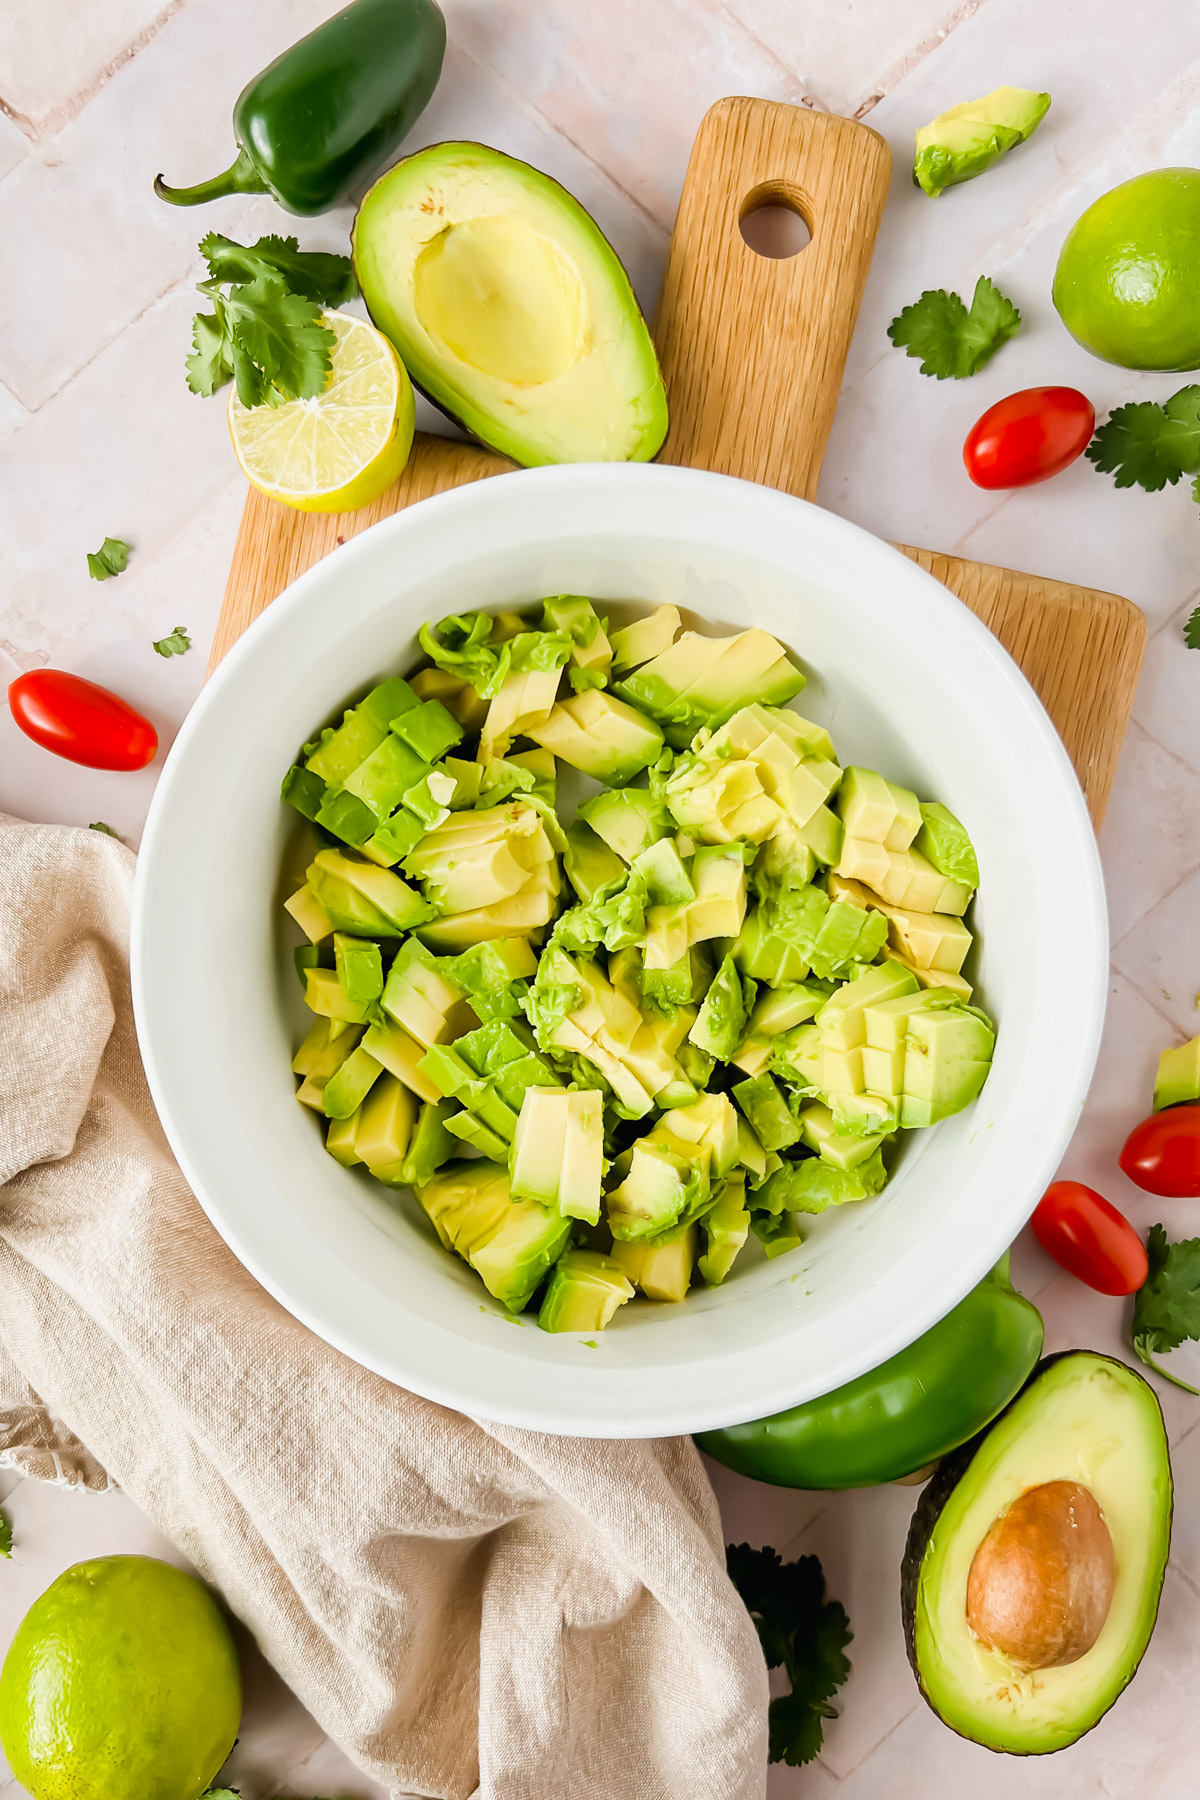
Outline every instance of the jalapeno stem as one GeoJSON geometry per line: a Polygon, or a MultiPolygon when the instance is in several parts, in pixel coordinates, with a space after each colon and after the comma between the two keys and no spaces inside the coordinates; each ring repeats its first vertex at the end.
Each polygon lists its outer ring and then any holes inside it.
{"type": "Polygon", "coordinates": [[[166,185],[161,174],[155,177],[154,191],[160,199],[179,206],[192,206],[232,194],[261,194],[269,191],[246,149],[242,148],[230,168],[207,181],[188,187],[176,188],[166,185]]]}

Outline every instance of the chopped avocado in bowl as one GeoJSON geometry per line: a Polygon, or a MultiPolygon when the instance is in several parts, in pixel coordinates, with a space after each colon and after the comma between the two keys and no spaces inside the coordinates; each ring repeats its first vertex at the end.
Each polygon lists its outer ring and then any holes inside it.
{"type": "MultiPolygon", "coordinates": [[[[154,1102],[187,1184],[232,1251],[266,1292],[349,1357],[397,1385],[473,1416],[551,1432],[614,1437],[682,1434],[781,1411],[849,1382],[929,1329],[995,1263],[1053,1174],[1087,1086],[1106,989],[1103,903],[1093,834],[1066,754],[1035,697],[995,638],[923,570],[836,516],[753,485],[666,465],[594,465],[520,471],[435,497],[366,531],[302,577],[256,621],[208,681],[171,751],[155,796],[136,876],[132,963],[140,1046],[154,1102]],[[782,709],[827,733],[839,760],[948,810],[967,829],[982,879],[970,906],[930,926],[916,895],[855,907],[853,882],[884,898],[869,876],[834,876],[846,836],[836,787],[805,825],[759,842],[749,864],[733,842],[663,827],[667,785],[692,747],[672,745],[662,719],[663,746],[623,787],[584,774],[517,731],[484,768],[476,752],[491,706],[462,671],[559,676],[555,701],[614,688],[689,631],[710,639],[765,632],[807,683],[782,709]],[[538,1329],[548,1278],[520,1314],[489,1293],[471,1261],[444,1247],[415,1193],[461,1162],[511,1169],[513,1092],[495,1020],[532,1034],[518,984],[539,996],[536,1028],[549,1043],[574,1013],[650,1024],[613,1057],[611,1080],[577,1045],[519,1048],[554,1072],[529,1087],[624,1092],[621,1135],[601,1144],[603,1197],[629,1179],[620,1157],[653,1132],[662,1170],[707,1160],[710,1206],[685,1194],[672,1243],[585,1241],[592,1224],[571,1214],[571,1247],[620,1264],[632,1297],[602,1269],[612,1321],[587,1335],[538,1329]],[[900,1128],[894,1100],[827,1084],[816,1012],[858,962],[882,968],[886,958],[997,1022],[991,1068],[976,1100],[930,1129],[900,1128]],[[518,808],[521,831],[484,832],[490,888],[521,882],[506,900],[455,892],[445,857],[425,876],[404,870],[442,807],[452,820],[518,808]],[[796,1137],[772,1151],[748,1120],[736,1130],[740,1160],[724,1177],[722,1122],[689,1110],[739,1087],[769,1079],[796,1137]],[[347,710],[393,679],[444,707],[463,735],[399,738],[390,704],[357,744],[338,736],[347,710]],[[854,1180],[820,1212],[800,1211],[782,1176],[759,1202],[777,1167],[822,1166],[818,1144],[831,1145],[854,1180]],[[546,912],[554,917],[472,942],[426,943],[427,928],[477,911],[546,912]],[[295,796],[352,831],[353,843],[278,798],[282,773],[317,749],[318,726],[331,730],[324,773],[295,778],[295,796]],[[339,984],[333,934],[376,944],[381,966],[342,951],[359,993],[391,980],[396,1017],[377,1000],[350,999],[339,984]],[[469,1103],[436,1087],[424,1063],[441,1016],[469,1103]],[[341,1086],[340,1111],[366,1076],[364,1132],[324,1113],[324,1088],[361,1047],[341,1086]],[[590,596],[610,652],[573,607],[545,626],[529,601],[590,596]],[[374,779],[336,793],[390,734],[418,757],[373,764],[374,779]],[[740,1003],[746,1031],[732,1064],[719,1055],[740,1003]],[[646,797],[635,807],[582,813],[601,794],[646,797]],[[484,612],[488,642],[440,623],[484,612]],[[442,668],[420,641],[432,631],[461,660],[442,668]],[[285,909],[317,863],[323,895],[285,909]],[[567,1007],[551,977],[559,949],[572,970],[567,1007]],[[455,911],[437,915],[421,884],[442,886],[455,911]],[[576,905],[572,945],[547,941],[576,905]],[[558,640],[537,656],[519,639],[534,631],[558,640]],[[855,1162],[851,1137],[888,1139],[855,1162]],[[788,1091],[825,1093],[791,1114],[788,1091]],[[674,1301],[686,1256],[692,1267],[685,1301],[674,1301]],[[322,1147],[332,1122],[341,1163],[322,1147]],[[719,971],[718,994],[690,1035],[719,971]]],[[[860,1053],[903,1077],[891,1043],[828,1047],[831,1076],[860,1053]]],[[[800,802],[769,793],[771,754],[735,757],[781,817],[800,802]]],[[[640,1174],[622,1198],[647,1202],[640,1174]]]]}
{"type": "Polygon", "coordinates": [[[307,742],[282,779],[282,795],[322,843],[284,907],[309,941],[298,967],[316,1021],[293,1060],[300,1103],[325,1122],[328,1154],[392,1187],[408,1181],[441,1244],[471,1267],[491,1297],[516,1315],[532,1307],[544,1332],[602,1331],[631,1299],[682,1303],[692,1286],[719,1287],[753,1243],[771,1260],[804,1244],[803,1218],[874,1198],[886,1188],[901,1133],[934,1127],[975,1102],[990,1071],[996,1030],[961,973],[974,936],[964,920],[980,878],[970,834],[950,810],[862,765],[842,766],[829,731],[790,708],[807,679],[777,638],[758,628],[725,635],[685,630],[674,608],[617,628],[588,597],[561,594],[518,612],[452,614],[419,633],[427,667],[385,679],[307,742]],[[561,775],[603,784],[572,804],[559,794],[561,775]],[[435,675],[465,684],[421,697],[435,675]],[[412,1150],[431,1107],[438,1122],[412,1150]],[[614,640],[624,670],[613,692],[614,640]]]}

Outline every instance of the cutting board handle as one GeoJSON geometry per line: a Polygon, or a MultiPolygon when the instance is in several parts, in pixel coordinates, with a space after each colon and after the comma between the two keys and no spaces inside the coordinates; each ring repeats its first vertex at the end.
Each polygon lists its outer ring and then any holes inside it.
{"type": "Polygon", "coordinates": [[[892,161],[887,143],[872,129],[851,120],[760,99],[734,97],[719,101],[706,113],[693,147],[671,242],[654,332],[670,405],[671,425],[661,460],[733,474],[813,500],[844,366],[888,188],[892,161]],[[812,235],[807,246],[790,258],[771,259],[754,252],[742,237],[741,220],[760,206],[779,202],[799,213],[812,235]]]}

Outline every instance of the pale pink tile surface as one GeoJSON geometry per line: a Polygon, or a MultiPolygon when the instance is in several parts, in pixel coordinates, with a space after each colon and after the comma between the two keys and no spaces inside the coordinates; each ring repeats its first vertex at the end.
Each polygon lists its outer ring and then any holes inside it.
{"type": "MultiPolygon", "coordinates": [[[[544,167],[579,195],[614,241],[646,306],[652,305],[691,138],[707,104],[723,93],[748,92],[867,115],[895,152],[895,176],[821,485],[822,502],[879,533],[1117,589],[1146,608],[1154,633],[1102,843],[1114,937],[1109,1013],[1095,1080],[1061,1173],[1102,1186],[1142,1229],[1160,1218],[1174,1235],[1197,1229],[1189,1203],[1151,1200],[1115,1170],[1118,1147],[1143,1110],[1159,1048],[1197,1026],[1200,983],[1200,660],[1181,646],[1180,625],[1200,591],[1200,522],[1188,493],[1119,493],[1087,465],[1026,494],[984,495],[967,481],[959,457],[964,431],[994,398],[1044,379],[1081,385],[1099,408],[1169,394],[1187,377],[1131,374],[1094,361],[1068,338],[1048,300],[1062,234],[1097,193],[1142,168],[1200,161],[1200,38],[1188,0],[883,0],[607,0],[584,9],[563,0],[445,0],[452,45],[443,82],[412,143],[473,136],[544,167]],[[1037,137],[984,179],[932,203],[911,188],[907,160],[918,123],[1003,81],[1050,88],[1055,105],[1037,137]],[[886,323],[927,285],[970,291],[979,273],[990,273],[1023,310],[1023,333],[971,384],[933,383],[887,343],[886,323]]],[[[179,184],[213,173],[231,160],[230,105],[245,79],[334,8],[334,0],[9,0],[0,10],[0,245],[15,269],[0,307],[0,680],[28,667],[63,664],[119,688],[152,714],[167,743],[199,689],[243,498],[220,403],[193,400],[182,383],[202,231],[294,230],[312,248],[343,245],[349,208],[317,221],[291,221],[264,198],[187,213],[156,206],[148,185],[159,168],[179,184]],[[89,582],[83,556],[110,532],[134,544],[129,572],[114,583],[89,582]],[[181,622],[196,642],[190,657],[164,663],[149,642],[181,622]]],[[[807,1771],[771,1770],[770,1800],[1011,1799],[1194,1800],[1194,1693],[1200,1674],[1200,1402],[1161,1383],[1178,1484],[1176,1550],[1159,1630],[1140,1678],[1098,1729],[1062,1756],[1017,1764],[958,1741],[923,1706],[905,1666],[896,1577],[915,1492],[900,1487],[838,1497],[770,1489],[711,1466],[729,1537],[822,1555],[832,1590],[851,1611],[853,1672],[820,1762],[807,1771]]],[[[18,1551],[0,1570],[0,1651],[28,1602],[69,1562],[110,1550],[170,1551],[122,1496],[80,1496],[22,1483],[8,1498],[18,1551]]],[[[257,1795],[376,1794],[251,1655],[250,1706],[228,1778],[257,1795]]],[[[156,775],[107,776],[48,759],[17,732],[0,712],[0,809],[83,824],[103,817],[135,843],[156,775]]],[[[1013,1249],[1014,1277],[1044,1310],[1050,1349],[1082,1344],[1125,1355],[1126,1309],[1064,1277],[1026,1232],[1013,1249]]],[[[1188,1346],[1171,1366],[1200,1381],[1200,1347],[1188,1346]]]]}

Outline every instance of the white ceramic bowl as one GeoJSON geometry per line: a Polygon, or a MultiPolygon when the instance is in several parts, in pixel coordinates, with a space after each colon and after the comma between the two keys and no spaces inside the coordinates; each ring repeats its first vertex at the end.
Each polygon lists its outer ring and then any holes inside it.
{"type": "Polygon", "coordinates": [[[504,475],[428,500],[358,537],[297,580],[228,654],[184,725],[162,772],[141,855],[133,927],[134,1000],[149,1083],[174,1152],[208,1216],[246,1266],[286,1307],[340,1350],[405,1387],[473,1415],[572,1435],[633,1436],[682,1433],[756,1417],[832,1389],[895,1353],[949,1310],[1000,1255],[1027,1218],[1073,1131],[1095,1060],[1106,992],[1106,924],[1098,856],[1079,786],[1054,729],[1014,662],[965,607],[901,554],[833,515],[776,492],[704,472],[653,466],[574,466],[504,475]],[[411,1194],[394,1195],[324,1154],[313,1117],[295,1104],[289,1063],[301,1011],[280,927],[281,858],[295,819],[277,798],[282,774],[313,729],[374,680],[413,665],[418,625],[452,611],[520,605],[565,590],[613,602],[676,603],[716,630],[762,625],[790,646],[810,675],[797,707],[829,727],[842,757],[876,766],[959,814],[973,836],[982,872],[973,980],[1000,1027],[994,1069],[977,1105],[934,1130],[908,1136],[895,1176],[881,1197],[814,1220],[803,1248],[770,1262],[748,1249],[722,1288],[694,1290],[683,1306],[633,1304],[591,1346],[506,1318],[468,1269],[438,1246],[411,1194]]]}

